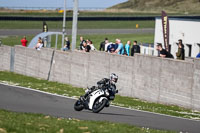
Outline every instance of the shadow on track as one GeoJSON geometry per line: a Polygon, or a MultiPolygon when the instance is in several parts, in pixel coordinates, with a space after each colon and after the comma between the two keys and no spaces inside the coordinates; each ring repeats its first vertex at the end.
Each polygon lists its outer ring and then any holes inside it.
{"type": "Polygon", "coordinates": [[[88,111],[84,111],[85,113],[89,113],[99,115],[105,115],[112,116],[116,116],[120,117],[118,116],[127,117],[141,117],[143,116],[130,115],[123,114],[119,113],[105,113],[101,112],[99,113],[95,113],[88,111]]]}

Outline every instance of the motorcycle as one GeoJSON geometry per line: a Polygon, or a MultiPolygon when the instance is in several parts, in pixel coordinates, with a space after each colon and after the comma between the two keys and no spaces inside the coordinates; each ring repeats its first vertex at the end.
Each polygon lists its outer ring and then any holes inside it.
{"type": "MultiPolygon", "coordinates": [[[[90,110],[95,113],[99,113],[104,107],[109,107],[110,103],[110,102],[112,99],[113,101],[115,96],[111,96],[107,89],[103,89],[95,87],[92,87],[95,89],[88,88],[85,92],[89,94],[85,97],[87,98],[82,98],[85,96],[82,96],[76,101],[74,105],[74,109],[77,111],[83,111],[81,110],[86,109],[90,110]]],[[[118,93],[118,91],[114,92],[117,93],[118,93]]]]}

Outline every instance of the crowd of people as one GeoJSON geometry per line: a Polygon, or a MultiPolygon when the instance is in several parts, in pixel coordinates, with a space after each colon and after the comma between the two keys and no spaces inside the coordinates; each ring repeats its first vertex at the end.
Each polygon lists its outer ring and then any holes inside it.
{"type": "MultiPolygon", "coordinates": [[[[140,53],[140,47],[137,43],[137,41],[135,41],[134,40],[133,45],[131,49],[131,53],[130,54],[131,41],[127,41],[127,42],[124,46],[120,39],[116,39],[115,42],[116,43],[110,42],[109,42],[108,38],[104,38],[106,39],[104,41],[100,43],[100,46],[99,51],[102,51],[115,54],[130,56],[134,56],[134,53],[140,53]]],[[[89,52],[91,50],[95,50],[94,46],[90,40],[85,41],[83,37],[80,37],[80,50],[87,52],[89,52]]]]}
{"type": "MultiPolygon", "coordinates": [[[[44,48],[44,43],[41,37],[39,37],[37,42],[34,48],[37,50],[40,50],[43,46],[44,48]]],[[[25,36],[21,39],[21,43],[23,47],[27,47],[28,39],[27,41],[26,36],[25,36]]]]}
{"type": "Polygon", "coordinates": [[[80,43],[79,50],[87,52],[90,52],[90,50],[96,50],[96,49],[93,44],[93,42],[89,39],[85,40],[81,35],[80,39],[80,43]]]}
{"type": "Polygon", "coordinates": [[[131,42],[129,39],[124,46],[120,39],[116,39],[115,42],[116,43],[109,42],[108,38],[104,38],[106,39],[104,41],[100,43],[100,47],[99,49],[100,51],[104,51],[110,53],[116,53],[116,54],[129,56],[131,56],[129,55],[134,56],[134,53],[140,53],[140,47],[137,43],[137,41],[134,41],[133,44],[132,49],[131,46],[131,42]],[[131,53],[130,52],[130,47],[131,49],[131,53]]]}
{"type": "MultiPolygon", "coordinates": [[[[158,57],[167,58],[174,58],[174,56],[169,52],[167,52],[169,51],[163,48],[161,43],[158,43],[156,47],[156,48],[158,52],[158,57]]],[[[181,39],[179,39],[178,42],[178,52],[176,52],[176,56],[178,60],[185,60],[185,51],[184,46],[181,39]]]]}
{"type": "MultiPolygon", "coordinates": [[[[110,42],[109,42],[108,38],[105,38],[100,44],[99,51],[102,51],[115,54],[130,56],[134,56],[135,53],[140,53],[140,46],[138,45],[136,39],[135,42],[134,40],[131,48],[131,42],[129,39],[124,46],[122,42],[120,39],[116,39],[115,42],[116,43],[110,42]]],[[[93,42],[89,39],[85,40],[81,35],[80,39],[80,43],[79,50],[82,51],[86,52],[90,52],[90,50],[96,50],[96,49],[93,44],[93,42]]],[[[167,58],[174,58],[174,57],[169,51],[169,50],[164,49],[161,43],[159,43],[156,45],[156,49],[158,52],[158,57],[167,58]]],[[[179,39],[178,42],[178,50],[176,53],[176,59],[181,60],[185,60],[185,51],[183,43],[181,39],[179,39]]],[[[41,37],[39,37],[37,43],[34,48],[37,50],[40,50],[43,46],[44,48],[44,43],[41,37]]],[[[65,44],[63,48],[61,49],[64,51],[70,50],[70,41],[67,36],[66,38],[65,36],[65,44]]],[[[21,42],[22,46],[26,47],[28,42],[26,38],[26,36],[24,36],[21,40],[21,42]]],[[[197,54],[196,58],[200,58],[200,53],[197,54]]]]}

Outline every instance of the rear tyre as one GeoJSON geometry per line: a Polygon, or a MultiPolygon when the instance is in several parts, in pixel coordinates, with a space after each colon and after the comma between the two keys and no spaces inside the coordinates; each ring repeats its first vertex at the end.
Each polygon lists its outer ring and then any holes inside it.
{"type": "Polygon", "coordinates": [[[77,111],[81,111],[85,108],[84,107],[83,103],[79,100],[78,99],[74,105],[74,109],[77,111]]]}
{"type": "Polygon", "coordinates": [[[100,102],[99,103],[99,99],[97,99],[94,104],[93,107],[92,111],[95,113],[99,113],[105,106],[107,102],[107,101],[108,100],[104,99],[100,102]]]}

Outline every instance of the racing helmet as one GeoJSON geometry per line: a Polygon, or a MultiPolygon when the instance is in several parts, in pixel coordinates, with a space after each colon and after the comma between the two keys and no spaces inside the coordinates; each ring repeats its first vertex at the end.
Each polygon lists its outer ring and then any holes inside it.
{"type": "Polygon", "coordinates": [[[113,84],[117,83],[118,77],[115,73],[112,73],[110,76],[110,80],[112,84],[113,84]]]}

